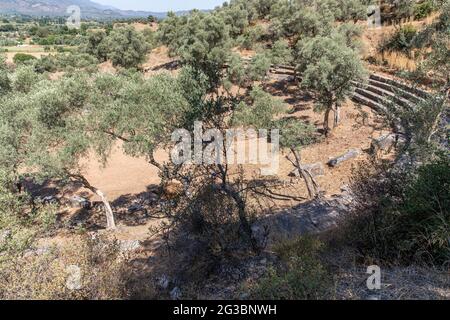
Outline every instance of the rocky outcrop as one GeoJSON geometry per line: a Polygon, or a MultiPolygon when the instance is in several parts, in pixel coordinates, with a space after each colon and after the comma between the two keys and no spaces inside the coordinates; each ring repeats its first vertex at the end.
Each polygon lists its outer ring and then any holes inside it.
{"type": "Polygon", "coordinates": [[[309,202],[301,204],[297,206],[273,215],[268,215],[258,220],[253,226],[253,231],[255,235],[260,241],[264,241],[263,237],[267,236],[267,229],[269,233],[268,245],[272,244],[282,239],[292,239],[307,234],[314,234],[330,230],[336,227],[340,216],[346,211],[352,200],[350,193],[347,188],[343,188],[342,194],[327,198],[319,199],[315,199],[309,202]]]}

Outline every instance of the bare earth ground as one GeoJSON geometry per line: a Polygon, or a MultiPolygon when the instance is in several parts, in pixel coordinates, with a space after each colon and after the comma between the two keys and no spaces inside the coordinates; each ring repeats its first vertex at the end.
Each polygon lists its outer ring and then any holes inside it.
{"type": "Polygon", "coordinates": [[[49,52],[39,51],[34,51],[22,50],[18,50],[20,51],[10,52],[5,52],[7,64],[8,63],[13,63],[13,59],[16,54],[20,52],[21,53],[25,53],[34,56],[34,57],[39,58],[43,56],[46,56],[50,54],[49,52]]]}

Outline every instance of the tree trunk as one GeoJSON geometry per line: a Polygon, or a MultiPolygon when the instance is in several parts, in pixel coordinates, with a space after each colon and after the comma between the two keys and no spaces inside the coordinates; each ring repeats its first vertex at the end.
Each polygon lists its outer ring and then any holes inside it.
{"type": "Polygon", "coordinates": [[[100,197],[102,202],[103,202],[105,208],[105,212],[107,220],[107,229],[112,230],[116,229],[116,226],[113,211],[109,202],[103,192],[97,189],[95,189],[95,193],[100,197]]]}
{"type": "Polygon", "coordinates": [[[83,184],[84,187],[88,189],[101,198],[101,200],[104,205],[105,209],[105,213],[107,220],[107,229],[110,230],[114,230],[117,228],[116,227],[113,210],[109,202],[103,192],[90,184],[89,182],[84,176],[80,175],[72,175],[72,177],[79,181],[83,184]]]}
{"type": "Polygon", "coordinates": [[[334,127],[337,127],[339,124],[341,119],[340,110],[340,106],[336,104],[335,106],[334,113],[334,127]]]}
{"type": "Polygon", "coordinates": [[[236,204],[238,208],[240,224],[244,232],[248,238],[250,242],[253,251],[257,254],[259,254],[261,250],[260,245],[259,247],[258,242],[255,238],[250,224],[247,218],[247,214],[246,210],[245,203],[240,194],[236,191],[232,189],[232,187],[223,184],[223,190],[233,199],[236,204]]]}
{"type": "Polygon", "coordinates": [[[320,191],[317,183],[311,173],[304,169],[302,165],[301,164],[301,157],[297,150],[291,149],[291,151],[293,154],[295,158],[295,163],[298,171],[300,175],[304,180],[308,190],[309,196],[312,199],[317,197],[320,193],[320,191]]]}
{"type": "Polygon", "coordinates": [[[332,109],[333,108],[327,108],[327,110],[325,112],[324,119],[324,123],[323,127],[325,136],[328,136],[331,130],[330,127],[329,123],[330,113],[332,109]]]}

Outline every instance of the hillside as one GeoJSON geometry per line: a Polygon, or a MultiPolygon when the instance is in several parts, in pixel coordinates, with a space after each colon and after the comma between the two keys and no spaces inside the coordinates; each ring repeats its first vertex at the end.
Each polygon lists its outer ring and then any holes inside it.
{"type": "Polygon", "coordinates": [[[102,5],[88,0],[0,0],[0,14],[18,14],[34,16],[65,16],[67,15],[66,11],[69,6],[76,5],[80,7],[83,18],[93,18],[97,19],[118,18],[145,17],[152,15],[158,18],[163,18],[167,14],[163,13],[150,12],[142,11],[122,10],[109,6],[102,5]]]}

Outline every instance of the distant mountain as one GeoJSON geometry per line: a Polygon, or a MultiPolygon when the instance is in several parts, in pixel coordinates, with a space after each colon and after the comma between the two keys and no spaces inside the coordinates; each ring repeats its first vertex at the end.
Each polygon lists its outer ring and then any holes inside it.
{"type": "Polygon", "coordinates": [[[122,18],[145,17],[152,15],[158,18],[164,18],[167,13],[150,12],[142,11],[122,10],[109,6],[102,5],[89,0],[0,0],[0,14],[18,14],[34,16],[49,16],[53,17],[64,16],[68,16],[66,11],[69,6],[73,5],[80,6],[82,18],[106,19],[111,18],[122,18]]]}

